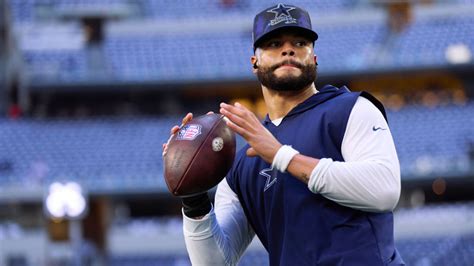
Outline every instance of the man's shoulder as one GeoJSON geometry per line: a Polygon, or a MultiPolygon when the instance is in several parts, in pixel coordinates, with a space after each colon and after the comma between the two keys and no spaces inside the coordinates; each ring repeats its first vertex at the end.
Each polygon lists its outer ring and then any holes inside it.
{"type": "Polygon", "coordinates": [[[328,106],[328,111],[333,111],[337,112],[343,109],[351,109],[355,102],[356,102],[357,98],[361,96],[361,92],[351,92],[345,85],[339,88],[329,85],[327,85],[319,92],[324,93],[332,94],[325,102],[328,106]]]}

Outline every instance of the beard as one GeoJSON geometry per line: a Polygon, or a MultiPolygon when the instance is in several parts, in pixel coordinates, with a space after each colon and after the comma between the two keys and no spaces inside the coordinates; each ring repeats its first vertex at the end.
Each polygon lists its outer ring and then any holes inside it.
{"type": "Polygon", "coordinates": [[[317,76],[317,68],[316,64],[310,64],[304,65],[297,62],[290,60],[288,60],[269,67],[259,67],[257,72],[257,76],[260,82],[266,87],[272,90],[279,91],[298,91],[302,90],[312,84],[316,80],[317,76]],[[295,66],[301,70],[301,76],[296,76],[289,75],[282,77],[277,77],[274,73],[275,70],[285,64],[290,64],[295,66]]]}

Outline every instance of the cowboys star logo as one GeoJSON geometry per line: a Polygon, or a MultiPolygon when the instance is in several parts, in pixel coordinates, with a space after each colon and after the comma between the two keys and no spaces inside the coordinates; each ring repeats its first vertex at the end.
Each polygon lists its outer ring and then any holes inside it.
{"type": "Polygon", "coordinates": [[[280,3],[274,8],[267,11],[268,12],[276,14],[274,19],[270,21],[270,25],[272,26],[282,22],[286,22],[284,23],[287,24],[297,23],[297,20],[292,17],[289,11],[296,9],[294,8],[296,7],[288,6],[284,6],[286,5],[280,3]]]}
{"type": "Polygon", "coordinates": [[[277,173],[275,170],[274,172],[272,168],[265,168],[259,172],[259,174],[267,178],[264,189],[264,192],[274,184],[277,180],[277,173]]]}

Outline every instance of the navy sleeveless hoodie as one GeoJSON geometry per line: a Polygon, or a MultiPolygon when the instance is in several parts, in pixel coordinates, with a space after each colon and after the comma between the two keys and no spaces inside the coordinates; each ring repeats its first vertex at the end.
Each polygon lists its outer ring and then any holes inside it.
{"type": "MultiPolygon", "coordinates": [[[[272,170],[270,165],[258,157],[247,157],[245,151],[250,146],[246,146],[238,153],[236,161],[226,178],[230,187],[237,195],[249,222],[269,254],[270,265],[404,265],[394,246],[393,223],[393,213],[379,213],[365,212],[342,206],[317,194],[312,193],[305,184],[289,174],[272,170]]],[[[363,96],[370,100],[386,117],[382,104],[366,92],[351,93],[346,87],[338,88],[328,85],[297,106],[286,115],[279,126],[275,126],[267,116],[263,124],[282,144],[290,145],[304,155],[316,158],[331,158],[335,161],[344,161],[341,152],[341,146],[350,113],[358,97],[363,96]]]]}

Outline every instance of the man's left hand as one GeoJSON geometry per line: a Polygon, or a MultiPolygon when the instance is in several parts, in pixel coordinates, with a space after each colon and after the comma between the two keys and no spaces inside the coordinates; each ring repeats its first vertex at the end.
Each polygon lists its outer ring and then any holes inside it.
{"type": "Polygon", "coordinates": [[[262,159],[271,164],[277,152],[282,145],[261,123],[254,113],[239,103],[232,105],[224,103],[220,103],[220,113],[227,117],[227,126],[240,135],[248,142],[251,147],[246,152],[248,156],[260,156],[262,159]]]}

